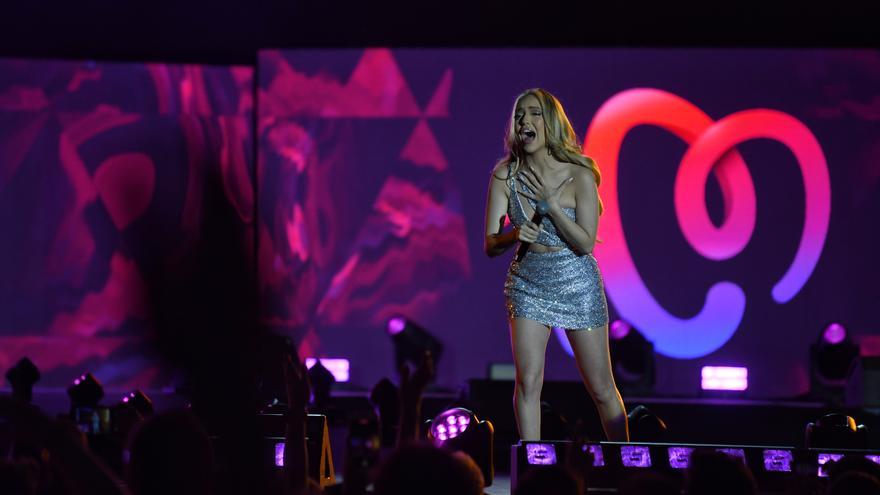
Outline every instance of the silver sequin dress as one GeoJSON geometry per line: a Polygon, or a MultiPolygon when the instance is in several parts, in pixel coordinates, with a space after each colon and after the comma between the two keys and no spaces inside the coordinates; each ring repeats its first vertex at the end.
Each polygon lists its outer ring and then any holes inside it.
{"type": "MultiPolygon", "coordinates": [[[[520,262],[515,256],[509,268],[504,290],[509,317],[529,319],[553,327],[559,327],[570,330],[597,328],[608,324],[608,313],[603,281],[597,262],[592,254],[578,255],[560,238],[550,217],[545,217],[542,222],[543,229],[535,242],[552,247],[562,246],[560,250],[543,253],[528,251],[520,262]]],[[[529,192],[528,187],[511,176],[508,180],[510,191],[510,199],[508,203],[508,217],[518,227],[528,220],[517,190],[518,186],[529,192]]],[[[572,220],[576,219],[575,208],[563,208],[564,213],[572,220]]],[[[534,211],[535,201],[526,198],[534,211]]]]}

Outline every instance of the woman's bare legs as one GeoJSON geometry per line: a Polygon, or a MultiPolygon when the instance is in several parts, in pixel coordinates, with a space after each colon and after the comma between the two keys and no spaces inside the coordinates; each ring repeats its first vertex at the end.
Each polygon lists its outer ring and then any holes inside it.
{"type": "Polygon", "coordinates": [[[513,400],[518,429],[522,440],[539,440],[541,431],[540,426],[540,400],[544,374],[544,365],[546,348],[550,334],[550,329],[546,326],[532,320],[517,318],[510,321],[511,335],[511,343],[516,369],[515,391],[513,400]]]}
{"type": "Polygon", "coordinates": [[[587,389],[596,405],[608,441],[629,441],[627,418],[623,402],[615,383],[612,372],[608,339],[608,325],[588,330],[571,330],[566,332],[573,351],[581,375],[587,389]]]}

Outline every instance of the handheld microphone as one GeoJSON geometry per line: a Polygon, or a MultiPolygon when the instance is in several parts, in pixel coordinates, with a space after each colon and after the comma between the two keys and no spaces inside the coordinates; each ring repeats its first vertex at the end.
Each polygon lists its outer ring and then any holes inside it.
{"type": "MultiPolygon", "coordinates": [[[[521,241],[521,242],[516,255],[516,261],[520,261],[523,259],[527,252],[531,243],[521,241]]],[[[539,208],[536,207],[532,217],[531,222],[534,223],[540,227],[541,222],[543,218],[539,208]]]]}

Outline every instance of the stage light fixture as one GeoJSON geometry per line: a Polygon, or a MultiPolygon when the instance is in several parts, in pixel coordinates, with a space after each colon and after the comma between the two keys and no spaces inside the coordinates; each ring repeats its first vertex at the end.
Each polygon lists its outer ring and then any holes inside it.
{"type": "Polygon", "coordinates": [[[615,320],[609,327],[609,342],[614,378],[622,393],[626,395],[636,395],[650,393],[653,389],[655,377],[655,360],[653,344],[627,322],[622,320],[615,320]]]}
{"type": "Polygon", "coordinates": [[[645,442],[660,442],[664,440],[666,436],[667,428],[665,422],[646,407],[642,405],[637,405],[627,416],[630,433],[632,441],[645,442]]]}
{"type": "Polygon", "coordinates": [[[421,361],[426,351],[432,354],[435,369],[437,369],[443,349],[442,343],[421,326],[406,317],[400,316],[395,316],[387,320],[386,331],[391,338],[394,345],[396,369],[407,363],[417,367],[421,361]]]}
{"type": "Polygon", "coordinates": [[[650,468],[652,465],[652,461],[649,447],[645,446],[631,445],[621,445],[620,450],[621,463],[624,467],[641,468],[650,468]]]}
{"type": "Polygon", "coordinates": [[[486,486],[490,486],[494,478],[494,428],[490,420],[480,421],[472,411],[464,408],[456,407],[442,412],[429,422],[428,435],[429,440],[437,447],[452,451],[461,451],[469,455],[481,469],[486,486]]]}
{"type": "Polygon", "coordinates": [[[530,465],[553,465],[557,463],[557,454],[554,444],[546,443],[527,443],[525,445],[527,462],[530,465]]]}
{"type": "Polygon", "coordinates": [[[83,407],[88,408],[95,409],[100,401],[104,396],[104,391],[102,386],[98,380],[90,373],[86,373],[76,378],[67,390],[68,395],[71,400],[71,408],[79,408],[83,407]]]}
{"type": "Polygon", "coordinates": [[[104,397],[104,390],[99,381],[90,373],[85,373],[75,379],[67,391],[68,395],[71,399],[70,416],[82,431],[88,434],[94,434],[109,433],[111,426],[111,413],[110,408],[98,406],[99,401],[104,397]]]}
{"type": "Polygon", "coordinates": [[[121,400],[121,403],[132,407],[143,417],[153,416],[154,410],[152,400],[139,389],[124,395],[121,400]]]}
{"type": "Polygon", "coordinates": [[[669,466],[674,469],[686,469],[689,465],[690,456],[695,448],[689,447],[668,447],[668,454],[669,466]]]}
{"type": "Polygon", "coordinates": [[[868,430],[866,426],[857,424],[853,418],[844,414],[832,413],[824,416],[815,422],[807,423],[805,437],[805,447],[809,449],[825,448],[830,449],[868,449],[868,430]]]}
{"type": "Polygon", "coordinates": [[[763,462],[765,471],[774,472],[791,472],[794,461],[793,451],[778,449],[763,449],[763,462]]]}
{"type": "Polygon", "coordinates": [[[841,404],[845,396],[847,378],[852,367],[859,355],[859,346],[853,342],[845,328],[840,323],[832,323],[822,330],[816,342],[810,348],[811,389],[810,394],[813,398],[837,404],[841,404]]]}
{"type": "Polygon", "coordinates": [[[12,397],[25,402],[31,402],[33,397],[33,386],[41,377],[39,370],[33,362],[28,357],[24,357],[19,360],[17,364],[8,370],[5,376],[12,389],[12,397]]]}

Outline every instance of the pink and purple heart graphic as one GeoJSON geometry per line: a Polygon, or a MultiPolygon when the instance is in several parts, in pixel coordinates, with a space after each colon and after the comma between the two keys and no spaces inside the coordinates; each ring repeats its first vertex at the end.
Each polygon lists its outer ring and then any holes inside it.
{"type": "Polygon", "coordinates": [[[805,125],[788,114],[768,109],[755,109],[736,112],[716,122],[694,105],[680,97],[660,90],[639,88],[618,93],[603,104],[592,121],[585,139],[585,152],[599,163],[604,177],[599,191],[606,206],[598,236],[605,241],[595,252],[602,266],[608,294],[621,317],[640,329],[660,353],[673,358],[697,358],[717,350],[735,333],[742,319],[746,302],[745,292],[731,281],[719,281],[709,289],[702,309],[690,319],[676,318],[658,303],[640,276],[627,244],[619,211],[618,184],[618,158],[624,136],[637,125],[653,125],[669,131],[691,145],[681,161],[675,181],[674,202],[678,223],[685,238],[697,253],[711,260],[726,260],[739,254],[748,243],[754,230],[757,211],[754,185],[744,160],[734,147],[742,142],[754,139],[773,139],[790,148],[799,165],[805,190],[804,228],[794,259],[772,290],[772,299],[781,304],[790,301],[803,287],[813,272],[823,249],[829,225],[831,197],[830,180],[825,157],[817,140],[805,125]],[[710,220],[705,201],[705,185],[710,173],[714,173],[721,189],[724,206],[724,221],[717,228],[710,220]]]}

